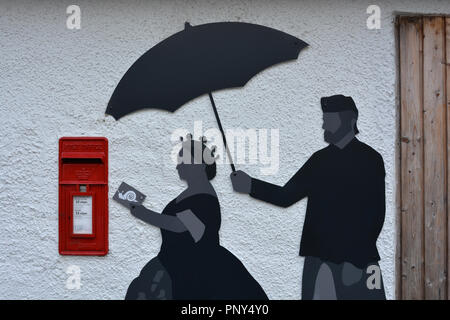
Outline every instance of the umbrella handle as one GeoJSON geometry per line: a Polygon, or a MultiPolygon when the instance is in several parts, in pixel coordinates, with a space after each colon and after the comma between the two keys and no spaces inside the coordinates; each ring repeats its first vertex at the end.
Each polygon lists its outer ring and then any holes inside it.
{"type": "Polygon", "coordinates": [[[216,106],[211,92],[208,93],[213,109],[218,125],[220,131],[222,135],[223,140],[227,153],[230,163],[231,168],[234,173],[236,171],[231,154],[229,150],[225,134],[220,120],[216,106]]]}

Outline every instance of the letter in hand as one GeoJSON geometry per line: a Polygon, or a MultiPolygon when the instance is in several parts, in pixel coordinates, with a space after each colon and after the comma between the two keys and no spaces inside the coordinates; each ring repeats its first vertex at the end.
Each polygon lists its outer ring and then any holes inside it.
{"type": "Polygon", "coordinates": [[[118,189],[113,197],[113,200],[117,201],[119,203],[128,208],[131,208],[131,205],[139,205],[143,203],[146,197],[145,195],[129,185],[124,182],[122,182],[118,189]]]}
{"type": "Polygon", "coordinates": [[[231,178],[234,191],[241,193],[249,194],[251,191],[251,178],[249,175],[242,171],[237,171],[232,173],[231,172],[230,178],[231,178]]]}

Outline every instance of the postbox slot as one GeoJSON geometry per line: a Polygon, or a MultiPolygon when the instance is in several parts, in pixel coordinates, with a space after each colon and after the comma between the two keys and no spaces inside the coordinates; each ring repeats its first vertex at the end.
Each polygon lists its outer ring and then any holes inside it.
{"type": "Polygon", "coordinates": [[[61,175],[61,182],[70,183],[74,183],[78,182],[82,184],[89,183],[106,183],[105,158],[102,157],[103,153],[93,153],[89,154],[87,153],[63,152],[61,158],[61,164],[62,168],[61,175]]]}
{"type": "Polygon", "coordinates": [[[63,164],[102,164],[103,162],[101,158],[63,158],[62,160],[63,164]]]}
{"type": "Polygon", "coordinates": [[[104,159],[105,157],[105,153],[103,152],[62,152],[61,155],[61,159],[62,157],[63,161],[66,159],[104,159]]]}

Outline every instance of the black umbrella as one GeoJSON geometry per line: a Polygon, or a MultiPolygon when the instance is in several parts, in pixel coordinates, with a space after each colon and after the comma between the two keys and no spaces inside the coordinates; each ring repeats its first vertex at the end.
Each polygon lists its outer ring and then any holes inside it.
{"type": "Polygon", "coordinates": [[[300,51],[308,45],[301,40],[286,33],[260,25],[236,22],[222,22],[192,26],[188,23],[185,24],[185,29],[164,40],[143,54],[128,70],[118,84],[107,106],[106,113],[113,116],[117,120],[130,113],[145,108],[155,108],[173,112],[189,101],[204,94],[208,94],[216,117],[231,164],[232,170],[236,171],[227,144],[226,139],[211,92],[217,90],[235,87],[242,87],[255,75],[268,67],[281,62],[297,59],[300,51]]]}

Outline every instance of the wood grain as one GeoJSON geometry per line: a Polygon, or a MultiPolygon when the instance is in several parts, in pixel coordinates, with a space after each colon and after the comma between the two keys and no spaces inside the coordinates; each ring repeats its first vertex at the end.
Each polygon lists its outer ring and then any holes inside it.
{"type": "Polygon", "coordinates": [[[447,163],[446,159],[447,151],[446,99],[445,94],[446,89],[445,78],[446,73],[444,64],[445,56],[445,30],[443,17],[423,17],[423,31],[424,35],[423,46],[423,75],[424,79],[423,104],[424,111],[423,115],[424,135],[424,187],[425,193],[424,197],[425,237],[425,299],[447,299],[447,281],[446,277],[447,261],[447,236],[446,199],[447,163]]]}
{"type": "Polygon", "coordinates": [[[424,244],[423,226],[424,222],[424,200],[422,188],[424,182],[423,169],[423,99],[422,92],[423,66],[422,55],[423,41],[422,18],[412,18],[402,17],[399,22],[400,52],[400,88],[401,102],[400,109],[401,117],[400,126],[401,158],[401,242],[401,262],[401,277],[402,299],[424,299],[424,262],[423,258],[424,244]]]}
{"type": "Polygon", "coordinates": [[[450,188],[448,187],[448,183],[450,180],[450,174],[448,156],[450,153],[449,147],[450,135],[450,130],[449,126],[450,120],[450,114],[449,110],[450,104],[450,19],[448,16],[446,19],[446,82],[446,99],[447,121],[447,242],[447,299],[450,298],[450,282],[448,274],[448,269],[450,265],[450,254],[449,250],[450,246],[450,222],[448,218],[448,212],[449,210],[448,201],[450,198],[450,188]]]}

